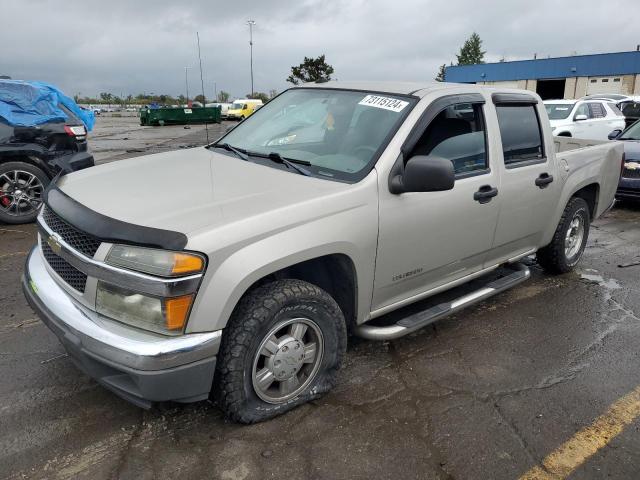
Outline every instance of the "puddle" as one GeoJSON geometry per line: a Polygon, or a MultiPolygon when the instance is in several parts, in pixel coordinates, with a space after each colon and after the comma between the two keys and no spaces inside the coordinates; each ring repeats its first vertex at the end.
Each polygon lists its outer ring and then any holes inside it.
{"type": "MultiPolygon", "coordinates": [[[[600,275],[588,273],[580,273],[580,278],[589,282],[597,284],[604,287],[609,290],[614,290],[622,288],[619,282],[613,278],[606,280],[600,275]]],[[[596,271],[592,269],[587,269],[587,271],[594,272],[596,271]]]]}

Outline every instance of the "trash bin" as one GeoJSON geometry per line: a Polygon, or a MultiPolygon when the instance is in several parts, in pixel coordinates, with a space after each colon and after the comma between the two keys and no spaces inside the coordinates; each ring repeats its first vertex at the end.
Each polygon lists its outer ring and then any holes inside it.
{"type": "Polygon", "coordinates": [[[196,108],[154,108],[156,109],[145,108],[140,111],[140,125],[148,125],[152,126],[163,125],[181,125],[211,123],[221,123],[221,105],[216,107],[196,108]]]}

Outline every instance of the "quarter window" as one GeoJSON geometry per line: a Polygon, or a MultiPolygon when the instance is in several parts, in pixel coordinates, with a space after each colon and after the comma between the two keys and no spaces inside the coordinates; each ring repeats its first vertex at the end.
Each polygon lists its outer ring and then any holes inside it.
{"type": "Polygon", "coordinates": [[[496,108],[502,143],[505,166],[543,158],[543,150],[540,126],[536,110],[534,105],[497,105],[496,108]]]}
{"type": "Polygon", "coordinates": [[[414,148],[411,155],[431,155],[448,159],[453,163],[455,174],[462,175],[482,171],[488,168],[486,149],[485,123],[481,104],[459,103],[447,107],[436,116],[429,125],[414,148]]]}

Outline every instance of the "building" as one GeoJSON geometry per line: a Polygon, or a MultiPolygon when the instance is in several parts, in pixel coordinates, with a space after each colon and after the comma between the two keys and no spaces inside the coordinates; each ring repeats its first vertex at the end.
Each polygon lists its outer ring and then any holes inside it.
{"type": "Polygon", "coordinates": [[[471,83],[525,89],[537,92],[544,99],[574,99],[591,94],[614,93],[629,95],[640,95],[640,51],[623,52],[539,59],[470,65],[452,66],[446,68],[445,77],[446,82],[471,83]]]}

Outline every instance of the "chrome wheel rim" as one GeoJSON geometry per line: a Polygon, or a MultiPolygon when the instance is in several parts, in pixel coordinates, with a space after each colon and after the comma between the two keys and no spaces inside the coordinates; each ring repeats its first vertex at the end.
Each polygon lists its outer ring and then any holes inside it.
{"type": "Polygon", "coordinates": [[[570,223],[565,236],[565,255],[568,260],[572,259],[580,250],[583,240],[585,231],[583,217],[578,213],[576,213],[570,223]]]}
{"type": "Polygon", "coordinates": [[[38,210],[42,203],[42,196],[44,189],[42,182],[33,173],[21,170],[14,170],[0,174],[0,210],[9,215],[17,217],[29,215],[38,210]]]}
{"type": "Polygon", "coordinates": [[[252,375],[252,382],[255,393],[263,400],[268,403],[277,404],[283,403],[299,395],[316,377],[322,361],[324,345],[324,338],[318,325],[310,319],[304,318],[295,318],[278,322],[266,335],[259,346],[253,362],[252,375]]]}

